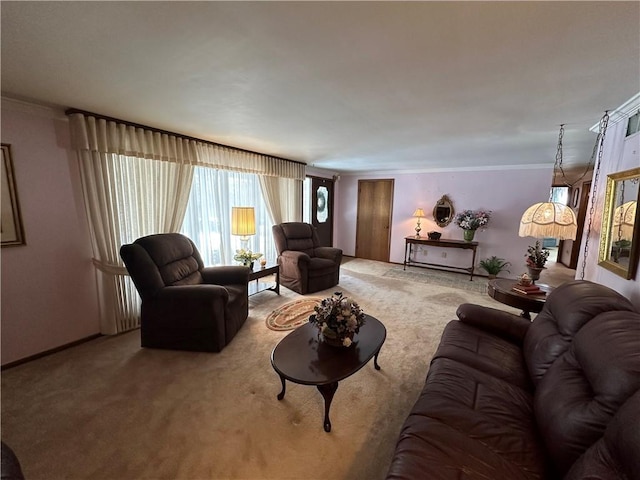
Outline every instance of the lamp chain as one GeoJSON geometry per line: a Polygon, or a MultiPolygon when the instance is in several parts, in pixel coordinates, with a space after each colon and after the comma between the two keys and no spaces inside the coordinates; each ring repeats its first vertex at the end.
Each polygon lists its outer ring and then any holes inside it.
{"type": "Polygon", "coordinates": [[[597,189],[600,170],[602,159],[604,141],[609,119],[608,111],[605,111],[599,125],[599,132],[596,138],[596,143],[594,147],[594,155],[597,149],[598,156],[591,197],[591,205],[589,213],[589,220],[582,262],[581,280],[584,280],[584,276],[586,267],[586,260],[588,256],[589,246],[589,242],[593,219],[595,212],[595,205],[597,197],[597,189]]]}
{"type": "Polygon", "coordinates": [[[562,166],[563,162],[562,160],[563,148],[564,124],[561,124],[559,134],[558,140],[557,149],[553,171],[552,189],[551,189],[549,202],[553,201],[552,200],[553,185],[555,184],[556,178],[556,174],[558,168],[561,172],[564,180],[565,185],[571,186],[567,182],[565,173],[562,166]]]}
{"type": "MultiPolygon", "coordinates": [[[[562,155],[562,141],[564,134],[564,124],[561,124],[560,135],[558,145],[558,152],[556,156],[556,164],[559,168],[562,174],[564,184],[569,187],[572,188],[585,177],[594,164],[595,159],[599,144],[600,134],[597,135],[593,150],[588,163],[585,168],[584,172],[575,180],[573,182],[569,182],[563,168],[562,155]],[[559,165],[558,162],[558,157],[559,159],[559,165]]],[[[554,183],[555,181],[555,165],[554,167],[554,183]]]]}

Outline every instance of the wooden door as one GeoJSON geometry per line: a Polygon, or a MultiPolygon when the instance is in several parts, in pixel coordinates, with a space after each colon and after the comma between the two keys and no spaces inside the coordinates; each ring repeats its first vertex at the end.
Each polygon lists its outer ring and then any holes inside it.
{"type": "Polygon", "coordinates": [[[576,238],[573,242],[569,262],[568,264],[564,261],[560,261],[567,267],[573,269],[577,269],[578,265],[578,259],[587,212],[587,208],[589,200],[591,185],[591,181],[582,183],[579,202],[577,218],[577,234],[576,238]]]}
{"type": "Polygon", "coordinates": [[[311,196],[310,200],[311,214],[311,224],[316,228],[319,240],[321,246],[333,246],[333,205],[334,181],[328,178],[310,177],[311,179],[311,196]]]}
{"type": "Polygon", "coordinates": [[[389,261],[391,232],[394,180],[389,178],[382,180],[359,180],[358,187],[357,222],[356,231],[356,257],[387,262],[389,261]]]}

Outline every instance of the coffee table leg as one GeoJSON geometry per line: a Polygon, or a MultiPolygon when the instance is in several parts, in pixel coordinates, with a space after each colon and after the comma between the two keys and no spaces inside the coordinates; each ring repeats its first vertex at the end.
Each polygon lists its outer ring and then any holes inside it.
{"type": "Polygon", "coordinates": [[[374,360],[374,367],[376,370],[380,370],[381,369],[377,362],[378,358],[378,357],[380,350],[379,350],[375,353],[374,360]]]}
{"type": "Polygon", "coordinates": [[[528,320],[531,320],[530,312],[528,311],[523,310],[520,316],[528,320]]]}
{"type": "Polygon", "coordinates": [[[286,387],[285,386],[285,378],[282,376],[280,376],[281,381],[282,385],[282,391],[278,394],[277,398],[278,400],[282,400],[284,398],[285,394],[286,387]]]}
{"type": "Polygon", "coordinates": [[[318,385],[317,388],[323,396],[325,403],[324,429],[327,433],[331,431],[331,423],[329,417],[329,412],[332,400],[335,393],[338,387],[338,382],[333,382],[333,383],[321,385],[318,385]]]}

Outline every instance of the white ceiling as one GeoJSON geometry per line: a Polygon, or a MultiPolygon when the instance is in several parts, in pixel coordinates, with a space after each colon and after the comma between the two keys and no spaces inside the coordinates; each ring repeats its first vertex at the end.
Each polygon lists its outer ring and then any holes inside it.
{"type": "Polygon", "coordinates": [[[5,96],[82,109],[204,139],[304,162],[315,167],[339,171],[418,170],[554,164],[559,124],[565,123],[564,164],[588,163],[595,137],[589,130],[607,109],[614,109],[640,91],[640,2],[87,2],[1,2],[2,92],[5,96]]]}

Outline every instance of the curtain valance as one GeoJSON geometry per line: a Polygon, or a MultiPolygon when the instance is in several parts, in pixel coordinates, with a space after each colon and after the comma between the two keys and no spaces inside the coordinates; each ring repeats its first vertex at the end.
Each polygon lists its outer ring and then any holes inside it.
{"type": "Polygon", "coordinates": [[[196,141],[125,124],[85,115],[78,113],[70,114],[70,125],[72,146],[75,150],[122,155],[133,157],[189,164],[197,163],[196,141]]]}
{"type": "Polygon", "coordinates": [[[82,113],[70,113],[71,143],[75,150],[114,154],[229,170],[268,176],[294,179],[303,181],[305,177],[305,164],[194,139],[142,127],[82,113]]]}

